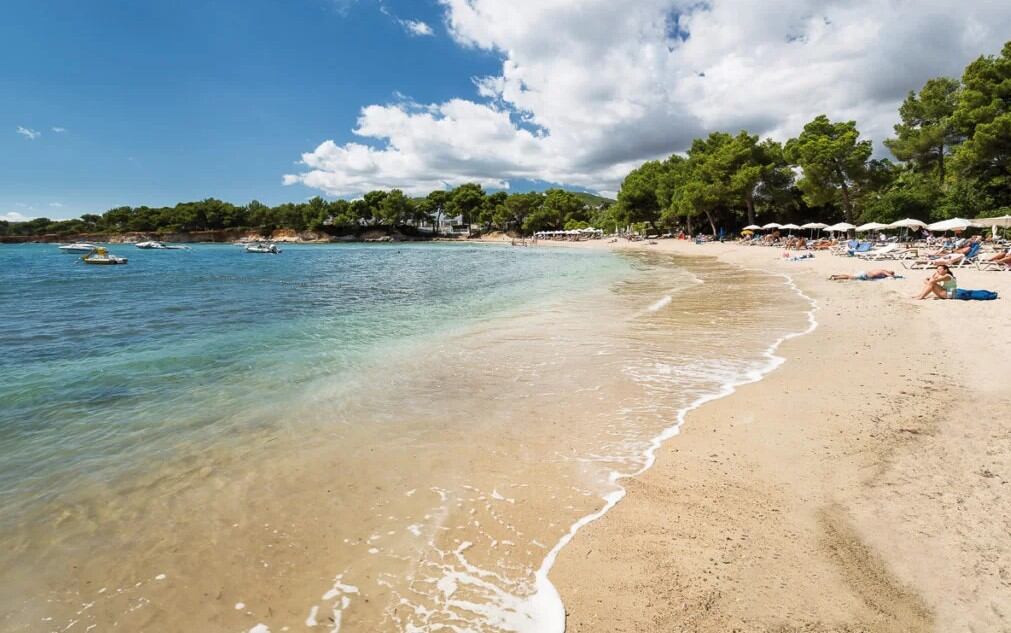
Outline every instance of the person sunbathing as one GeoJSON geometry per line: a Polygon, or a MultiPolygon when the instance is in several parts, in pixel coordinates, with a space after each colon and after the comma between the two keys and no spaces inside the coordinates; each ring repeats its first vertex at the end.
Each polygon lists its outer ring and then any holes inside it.
{"type": "Polygon", "coordinates": [[[927,278],[920,293],[913,298],[921,300],[932,294],[941,299],[947,299],[951,298],[957,286],[957,281],[947,264],[938,264],[934,274],[927,278]]]}
{"type": "Polygon", "coordinates": [[[933,251],[927,253],[927,257],[932,259],[937,258],[953,256],[959,254],[965,255],[980,238],[977,236],[970,240],[964,239],[960,239],[952,243],[945,243],[939,248],[933,251]]]}
{"type": "Polygon", "coordinates": [[[1002,251],[998,251],[993,256],[983,261],[986,263],[990,263],[1006,265],[1011,265],[1011,247],[1002,251]]]}
{"type": "Polygon", "coordinates": [[[859,272],[855,274],[834,274],[830,276],[829,280],[872,280],[877,279],[892,278],[896,277],[895,271],[883,269],[876,269],[864,272],[859,272]]]}

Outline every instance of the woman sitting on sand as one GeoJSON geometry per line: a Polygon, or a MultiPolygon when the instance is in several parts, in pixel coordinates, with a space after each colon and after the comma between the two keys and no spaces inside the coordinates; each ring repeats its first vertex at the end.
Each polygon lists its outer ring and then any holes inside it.
{"type": "Polygon", "coordinates": [[[957,282],[948,265],[939,263],[934,274],[927,278],[919,295],[915,296],[914,298],[921,300],[932,294],[941,299],[950,299],[957,287],[957,282]]]}
{"type": "Polygon", "coordinates": [[[829,280],[869,280],[889,278],[894,278],[896,275],[895,271],[883,269],[876,269],[851,275],[849,274],[834,274],[830,276],[829,280]]]}

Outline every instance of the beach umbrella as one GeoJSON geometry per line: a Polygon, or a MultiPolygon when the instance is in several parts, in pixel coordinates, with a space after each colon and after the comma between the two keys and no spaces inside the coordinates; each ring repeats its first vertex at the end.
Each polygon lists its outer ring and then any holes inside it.
{"type": "Polygon", "coordinates": [[[742,229],[744,230],[751,231],[762,230],[762,227],[753,224],[747,226],[742,229]]]}
{"type": "Polygon", "coordinates": [[[927,226],[925,222],[910,218],[906,218],[892,223],[888,225],[891,228],[913,228],[911,229],[921,228],[927,226]]]}
{"type": "Polygon", "coordinates": [[[875,222],[870,222],[859,226],[854,229],[858,232],[864,232],[878,230],[886,228],[889,228],[889,225],[884,224],[875,222]]]}
{"type": "Polygon", "coordinates": [[[1004,216],[988,218],[977,218],[971,221],[975,224],[981,226],[998,226],[1006,228],[1011,226],[1011,215],[1004,215],[1004,216]]]}
{"type": "Polygon", "coordinates": [[[827,224],[815,222],[810,222],[800,226],[801,229],[810,229],[810,237],[813,238],[814,230],[817,229],[819,230],[827,228],[827,224]]]}
{"type": "Polygon", "coordinates": [[[788,224],[784,224],[781,228],[789,231],[792,236],[792,230],[799,230],[802,228],[801,227],[795,224],[789,223],[788,224]]]}
{"type": "Polygon", "coordinates": [[[1011,215],[1003,215],[1003,216],[988,218],[978,218],[973,220],[973,222],[981,226],[988,226],[992,227],[992,235],[996,238],[998,234],[997,231],[998,227],[1003,227],[1006,231],[1011,225],[1011,215]]]}
{"type": "Polygon", "coordinates": [[[961,218],[954,218],[942,221],[931,224],[927,226],[927,230],[945,232],[950,230],[953,231],[961,231],[970,227],[977,227],[978,225],[969,220],[961,218]]]}
{"type": "Polygon", "coordinates": [[[778,223],[773,222],[762,226],[761,228],[764,229],[775,229],[782,228],[782,225],[778,223]]]}
{"type": "Polygon", "coordinates": [[[855,229],[856,227],[853,225],[845,222],[841,222],[827,227],[825,230],[832,232],[843,232],[855,229]]]}

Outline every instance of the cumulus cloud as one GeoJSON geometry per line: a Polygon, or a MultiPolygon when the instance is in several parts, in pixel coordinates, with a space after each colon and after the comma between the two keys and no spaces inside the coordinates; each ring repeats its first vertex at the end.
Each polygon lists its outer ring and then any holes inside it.
{"type": "Polygon", "coordinates": [[[363,106],[354,132],[362,141],[339,145],[329,140],[303,155],[300,173],[285,175],[285,183],[302,183],[334,195],[354,195],[373,188],[399,187],[416,193],[473,180],[498,188],[519,177],[614,192],[625,172],[642,161],[685,150],[693,138],[713,131],[746,129],[783,140],[798,133],[805,122],[822,112],[834,119],[855,119],[863,133],[878,143],[890,134],[902,96],[934,75],[958,76],[966,63],[980,54],[997,53],[1011,29],[1011,13],[997,3],[983,1],[925,0],[917,3],[889,0],[786,0],[774,4],[738,0],[441,0],[449,33],[460,46],[499,54],[503,64],[496,75],[475,79],[475,92],[435,104],[395,103],[363,106]]]}
{"type": "Polygon", "coordinates": [[[41,136],[41,132],[28,128],[21,126],[16,127],[16,132],[21,135],[30,140],[34,140],[41,136]]]}
{"type": "Polygon", "coordinates": [[[62,127],[57,127],[53,126],[55,127],[51,127],[51,131],[55,133],[63,133],[67,131],[66,128],[62,127]]]}
{"type": "Polygon", "coordinates": [[[7,212],[7,213],[0,215],[0,220],[11,222],[22,222],[34,219],[17,212],[7,212]]]}

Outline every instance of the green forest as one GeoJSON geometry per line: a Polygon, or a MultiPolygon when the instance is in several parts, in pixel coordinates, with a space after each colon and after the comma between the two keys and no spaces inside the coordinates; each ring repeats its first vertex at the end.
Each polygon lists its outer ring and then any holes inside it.
{"type": "Polygon", "coordinates": [[[559,189],[527,193],[487,192],[474,182],[413,199],[400,190],[372,191],[355,201],[315,199],[300,204],[287,203],[272,207],[254,201],[243,206],[212,199],[166,207],[120,207],[62,222],[41,218],[19,223],[0,222],[0,235],[20,236],[109,232],[178,232],[240,228],[268,232],[278,227],[340,234],[376,227],[416,230],[455,217],[484,231],[498,230],[529,234],[535,231],[595,227],[607,230],[632,225],[649,230],[734,231],[747,224],[770,222],[890,222],[907,216],[931,222],[957,216],[970,218],[1011,214],[1011,45],[1009,41],[998,56],[980,56],[966,67],[961,78],[934,77],[903,100],[893,136],[883,141],[896,160],[873,157],[871,140],[862,139],[856,121],[833,121],[823,114],[806,124],[798,136],[782,143],[747,132],[715,132],[694,141],[686,153],[643,163],[624,178],[616,201],[559,189]]]}

